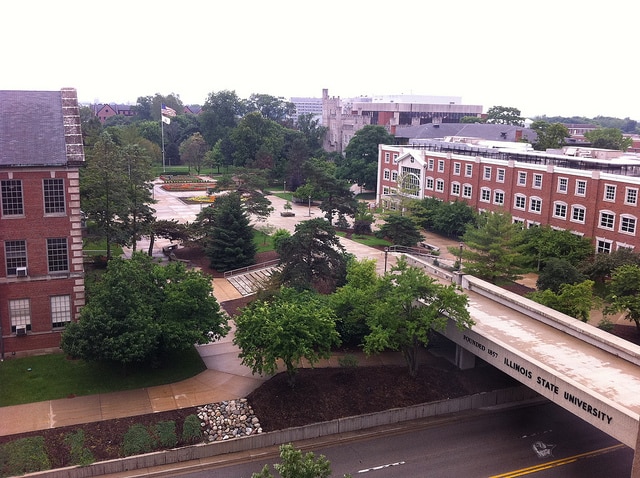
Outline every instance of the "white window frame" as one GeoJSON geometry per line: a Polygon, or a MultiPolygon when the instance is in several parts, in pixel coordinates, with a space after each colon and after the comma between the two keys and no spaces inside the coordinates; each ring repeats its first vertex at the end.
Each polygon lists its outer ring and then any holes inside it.
{"type": "Polygon", "coordinates": [[[462,197],[465,198],[470,199],[472,196],[472,192],[473,190],[472,185],[465,183],[462,187],[462,197]]]}
{"type": "Polygon", "coordinates": [[[435,181],[433,177],[429,177],[425,178],[425,189],[432,190],[434,190],[435,185],[435,181]]]}
{"type": "Polygon", "coordinates": [[[389,152],[385,152],[384,161],[384,163],[388,164],[389,162],[390,164],[390,154],[389,152]]]}
{"type": "Polygon", "coordinates": [[[559,177],[558,179],[557,188],[557,192],[562,194],[566,194],[568,193],[568,189],[569,179],[565,177],[559,177]]]}
{"type": "Polygon", "coordinates": [[[466,164],[465,167],[465,177],[472,177],[473,175],[473,165],[471,164],[466,164]]]}
{"type": "Polygon", "coordinates": [[[11,325],[11,332],[15,334],[16,332],[16,327],[24,326],[27,331],[31,331],[31,316],[30,299],[26,298],[14,299],[8,301],[9,314],[11,325]]]}
{"type": "Polygon", "coordinates": [[[586,180],[576,180],[575,191],[575,195],[578,196],[582,197],[586,196],[587,182],[586,180]],[[582,193],[581,191],[582,188],[582,193]]]}
{"type": "Polygon", "coordinates": [[[605,184],[604,191],[603,201],[610,202],[615,202],[616,194],[616,185],[610,184],[605,184]]]}
{"type": "Polygon", "coordinates": [[[483,179],[486,180],[491,180],[492,174],[492,168],[489,166],[484,166],[483,171],[483,179]]]}
{"type": "Polygon", "coordinates": [[[537,214],[541,214],[542,212],[542,198],[533,196],[535,197],[529,197],[529,212],[531,212],[537,214]]]}
{"type": "Polygon", "coordinates": [[[443,160],[438,160],[438,167],[437,171],[440,172],[444,172],[445,170],[445,161],[443,160]]]}
{"type": "Polygon", "coordinates": [[[527,182],[527,172],[523,171],[518,171],[517,185],[522,186],[526,186],[527,182]]]}
{"type": "Polygon", "coordinates": [[[527,201],[526,200],[526,196],[522,194],[516,194],[514,197],[514,209],[525,210],[527,201]]]}
{"type": "Polygon", "coordinates": [[[559,201],[554,202],[553,216],[554,218],[565,219],[567,218],[568,207],[567,203],[559,201]],[[564,214],[557,214],[558,212],[558,208],[563,208],[564,214]]]}
{"type": "Polygon", "coordinates": [[[610,230],[614,230],[616,221],[616,215],[613,211],[607,210],[602,210],[599,212],[598,223],[598,227],[602,229],[610,230]],[[607,217],[606,225],[602,223],[605,218],[605,214],[607,217]],[[610,217],[610,221],[609,220],[610,217]]]}
{"type": "Polygon", "coordinates": [[[533,176],[533,180],[532,187],[536,189],[542,189],[543,179],[543,175],[536,172],[533,176]]]}
{"type": "Polygon", "coordinates": [[[621,214],[619,224],[619,232],[625,234],[632,235],[636,235],[637,225],[637,217],[629,214],[621,214]],[[625,226],[625,222],[628,224],[625,226]],[[632,227],[629,225],[632,224],[632,227]]]}
{"type": "Polygon", "coordinates": [[[493,193],[493,204],[500,205],[504,205],[505,198],[505,194],[504,191],[500,190],[494,190],[493,193]]]}
{"type": "Polygon", "coordinates": [[[71,299],[70,295],[61,295],[57,296],[50,296],[50,305],[52,329],[57,330],[63,329],[67,324],[71,322],[71,299]]]}
{"type": "Polygon", "coordinates": [[[427,170],[432,171],[434,170],[434,159],[432,158],[428,158],[427,163],[427,170]]]}
{"type": "Polygon", "coordinates": [[[505,183],[506,171],[504,168],[497,168],[496,182],[501,183],[505,183]]]}
{"type": "Polygon", "coordinates": [[[596,252],[599,253],[605,253],[610,254],[612,251],[612,242],[613,241],[602,238],[597,238],[596,245],[596,252]]]}
{"type": "Polygon", "coordinates": [[[636,188],[626,187],[625,196],[625,205],[634,205],[634,206],[638,204],[638,188],[636,188]]]}
{"type": "Polygon", "coordinates": [[[489,203],[491,202],[492,192],[490,188],[484,187],[482,189],[481,187],[480,201],[483,202],[489,203]]]}
{"type": "Polygon", "coordinates": [[[571,205],[571,216],[570,221],[575,223],[584,224],[586,219],[586,208],[581,205],[571,205]]]}
{"type": "Polygon", "coordinates": [[[436,189],[434,189],[438,192],[444,192],[445,188],[445,183],[443,179],[438,178],[437,180],[436,178],[436,189]]]}
{"type": "Polygon", "coordinates": [[[383,176],[384,180],[390,180],[391,173],[389,169],[384,169],[383,176]]]}
{"type": "Polygon", "coordinates": [[[461,173],[461,163],[457,162],[454,162],[453,175],[460,175],[461,173]]]}
{"type": "Polygon", "coordinates": [[[459,182],[452,182],[451,185],[451,195],[458,196],[460,196],[461,190],[461,186],[459,182]]]}

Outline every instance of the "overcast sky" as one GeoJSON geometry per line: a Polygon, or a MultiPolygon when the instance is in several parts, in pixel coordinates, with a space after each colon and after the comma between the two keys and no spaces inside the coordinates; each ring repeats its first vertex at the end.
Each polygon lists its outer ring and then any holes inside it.
{"type": "Polygon", "coordinates": [[[401,94],[455,96],[473,105],[517,107],[524,116],[557,115],[610,116],[640,120],[639,70],[637,58],[640,4],[618,0],[595,2],[564,0],[526,2],[507,0],[406,0],[399,2],[374,2],[370,0],[111,0],[104,2],[85,0],[23,0],[1,2],[0,52],[0,90],[57,90],[66,86],[77,88],[80,102],[135,103],[138,96],[177,93],[185,104],[203,104],[209,93],[233,89],[241,99],[257,92],[287,98],[294,96],[320,97],[325,87],[331,96],[347,97],[401,94]]]}

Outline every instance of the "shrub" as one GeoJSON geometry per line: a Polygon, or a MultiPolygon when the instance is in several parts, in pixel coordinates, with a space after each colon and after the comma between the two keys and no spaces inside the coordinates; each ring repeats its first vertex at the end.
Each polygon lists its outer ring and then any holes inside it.
{"type": "Polygon", "coordinates": [[[71,462],[75,465],[85,466],[94,462],[94,458],[90,450],[84,447],[84,442],[85,438],[83,429],[80,429],[75,432],[70,433],[65,436],[64,442],[70,448],[71,462]]]}
{"type": "Polygon", "coordinates": [[[354,355],[350,354],[348,354],[344,356],[339,358],[338,361],[340,367],[345,368],[353,368],[357,367],[358,363],[357,359],[354,355]]]}
{"type": "Polygon", "coordinates": [[[174,421],[165,421],[163,422],[159,422],[155,425],[154,429],[157,447],[165,449],[168,448],[172,448],[176,446],[178,441],[176,431],[176,425],[174,421]]]}
{"type": "Polygon", "coordinates": [[[182,439],[183,443],[196,443],[202,440],[203,435],[200,423],[200,419],[195,415],[193,414],[186,417],[183,424],[182,439]]]}
{"type": "Polygon", "coordinates": [[[599,322],[597,326],[598,328],[607,332],[612,332],[615,326],[614,322],[613,322],[609,319],[605,317],[599,322]]]}
{"type": "Polygon", "coordinates": [[[153,448],[153,440],[147,429],[142,424],[133,424],[125,434],[123,442],[123,451],[125,456],[129,456],[151,452],[153,448]]]}
{"type": "Polygon", "coordinates": [[[25,473],[35,472],[50,469],[51,465],[46,452],[44,437],[40,436],[19,439],[9,442],[0,447],[0,471],[3,476],[10,476],[21,475],[25,473]]]}

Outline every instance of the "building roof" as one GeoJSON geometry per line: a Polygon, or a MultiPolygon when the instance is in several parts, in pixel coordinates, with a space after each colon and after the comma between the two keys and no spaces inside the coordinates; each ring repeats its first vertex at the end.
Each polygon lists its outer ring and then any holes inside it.
{"type": "Polygon", "coordinates": [[[7,166],[36,166],[45,165],[49,166],[66,165],[68,161],[65,138],[65,130],[63,118],[63,103],[61,91],[14,91],[0,90],[0,165],[7,166]]]}
{"type": "Polygon", "coordinates": [[[395,134],[396,138],[419,139],[437,139],[455,136],[472,137],[495,141],[517,142],[519,138],[516,137],[516,132],[521,132],[522,138],[530,142],[537,140],[537,134],[531,129],[519,126],[495,124],[473,123],[430,123],[416,126],[397,126],[395,134]]]}

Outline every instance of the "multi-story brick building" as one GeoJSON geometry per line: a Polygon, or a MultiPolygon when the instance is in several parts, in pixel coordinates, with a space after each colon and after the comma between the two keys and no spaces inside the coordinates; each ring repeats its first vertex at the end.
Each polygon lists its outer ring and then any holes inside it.
{"type": "Polygon", "coordinates": [[[477,210],[508,211],[515,221],[521,222],[526,226],[545,224],[591,238],[598,252],[610,252],[619,248],[640,249],[640,235],[638,231],[640,176],[640,156],[614,151],[571,147],[555,153],[534,151],[524,143],[489,147],[483,147],[481,142],[473,145],[439,141],[426,141],[410,146],[379,145],[377,201],[383,208],[394,209],[399,207],[401,195],[417,198],[433,197],[446,201],[462,200],[477,210]]]}
{"type": "Polygon", "coordinates": [[[84,154],[76,90],[66,88],[59,91],[0,91],[0,182],[1,198],[0,221],[0,351],[2,355],[57,348],[60,342],[60,333],[69,322],[76,319],[84,302],[84,282],[79,181],[79,169],[84,162],[84,154]]]}

